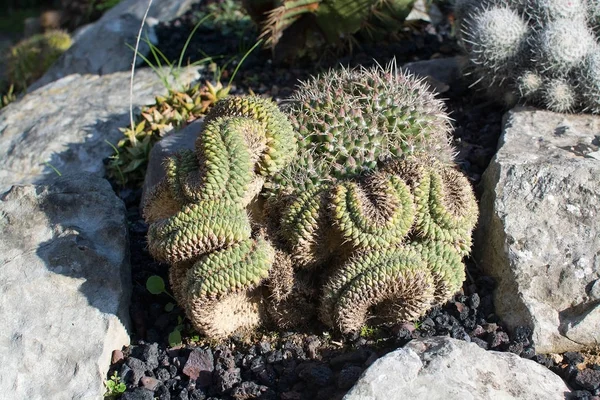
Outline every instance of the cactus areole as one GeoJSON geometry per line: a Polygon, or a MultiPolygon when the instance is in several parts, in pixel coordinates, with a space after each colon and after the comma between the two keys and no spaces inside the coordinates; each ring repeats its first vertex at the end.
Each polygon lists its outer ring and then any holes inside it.
{"type": "Polygon", "coordinates": [[[391,66],[384,68],[332,71],[302,84],[283,112],[270,100],[253,97],[224,99],[211,110],[197,139],[195,149],[177,153],[166,161],[166,176],[145,198],[144,215],[149,225],[149,250],[156,259],[170,264],[170,281],[173,293],[196,328],[210,337],[224,337],[265,324],[287,329],[310,323],[313,316],[334,329],[345,333],[359,330],[368,317],[385,324],[417,319],[432,306],[446,301],[461,288],[465,275],[462,258],[470,252],[471,232],[477,219],[477,205],[469,182],[453,165],[454,151],[449,141],[450,126],[441,102],[434,97],[423,83],[391,66]]]}

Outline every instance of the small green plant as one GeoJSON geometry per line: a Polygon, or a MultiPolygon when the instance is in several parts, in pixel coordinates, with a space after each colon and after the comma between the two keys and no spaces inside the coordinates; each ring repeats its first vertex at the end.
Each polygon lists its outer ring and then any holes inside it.
{"type": "Polygon", "coordinates": [[[360,332],[360,337],[367,339],[379,339],[382,333],[382,332],[381,328],[370,326],[366,324],[361,327],[360,332]]]}
{"type": "Polygon", "coordinates": [[[0,108],[2,108],[15,101],[16,101],[17,97],[14,91],[15,87],[14,84],[11,84],[5,94],[2,95],[0,99],[0,108]]]}
{"type": "MultiPolygon", "coordinates": [[[[172,294],[167,291],[165,285],[163,278],[157,275],[152,275],[147,279],[146,284],[146,289],[152,294],[156,295],[165,294],[174,300],[175,300],[172,294]]],[[[166,308],[171,303],[167,303],[166,308]]],[[[172,307],[171,310],[166,311],[172,311],[172,307]]]]}
{"type": "Polygon", "coordinates": [[[119,378],[118,374],[116,370],[111,377],[105,382],[106,390],[107,390],[104,396],[105,399],[115,399],[121,396],[126,390],[126,385],[120,381],[120,376],[119,378]]]}

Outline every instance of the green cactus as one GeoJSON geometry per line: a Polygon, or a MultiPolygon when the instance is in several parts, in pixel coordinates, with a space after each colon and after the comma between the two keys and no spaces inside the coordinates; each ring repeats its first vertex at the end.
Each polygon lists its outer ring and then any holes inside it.
{"type": "Polygon", "coordinates": [[[271,101],[253,97],[242,99],[230,99],[218,104],[206,118],[204,128],[197,138],[194,151],[184,150],[169,158],[165,164],[166,176],[145,196],[144,215],[149,224],[148,239],[150,252],[156,259],[172,264],[170,276],[174,294],[198,330],[212,337],[226,336],[239,329],[249,328],[262,320],[261,291],[253,290],[267,277],[274,260],[274,250],[265,239],[254,239],[248,212],[245,208],[261,189],[263,179],[284,166],[284,162],[292,157],[295,144],[290,123],[271,101]],[[215,313],[223,317],[216,321],[215,313]]]}
{"type": "Polygon", "coordinates": [[[427,264],[429,270],[432,275],[435,287],[433,305],[442,304],[451,299],[453,295],[459,291],[465,279],[465,270],[461,255],[452,247],[442,242],[434,241],[426,241],[422,242],[414,242],[410,243],[409,247],[418,253],[427,264]]]}
{"type": "Polygon", "coordinates": [[[207,117],[205,121],[208,125],[214,119],[221,117],[240,117],[249,118],[261,124],[265,133],[265,150],[261,155],[257,165],[257,170],[260,175],[265,176],[271,176],[279,171],[288,164],[294,155],[296,147],[296,143],[294,139],[293,129],[287,118],[271,100],[254,97],[243,98],[239,97],[234,97],[217,103],[213,111],[207,117]]]}
{"type": "Polygon", "coordinates": [[[443,103],[434,96],[421,81],[397,70],[393,63],[386,68],[356,69],[343,69],[339,71],[331,71],[302,84],[292,98],[287,112],[297,133],[300,154],[292,164],[278,175],[269,186],[273,190],[307,190],[314,185],[351,178],[375,170],[387,160],[405,155],[424,153],[437,154],[442,161],[450,162],[454,156],[454,151],[449,143],[450,124],[444,112],[443,103]]]}
{"type": "Polygon", "coordinates": [[[29,38],[22,40],[9,50],[6,62],[8,81],[12,83],[18,91],[22,91],[26,90],[28,86],[41,77],[52,64],[71,46],[72,42],[71,38],[66,32],[58,31],[50,31],[43,34],[35,35],[29,38]]]}
{"type": "Polygon", "coordinates": [[[357,255],[338,269],[324,286],[320,309],[320,317],[323,322],[346,333],[356,331],[365,323],[369,310],[378,309],[387,311],[374,314],[380,319],[391,321],[416,319],[429,309],[434,298],[434,281],[426,264],[417,253],[408,249],[393,247],[387,250],[370,252],[357,255]]]}
{"type": "Polygon", "coordinates": [[[174,294],[198,330],[217,338],[270,321],[283,330],[308,323],[317,302],[322,322],[345,333],[358,330],[370,315],[384,322],[417,319],[433,305],[447,301],[460,287],[465,277],[462,257],[469,252],[472,230],[477,219],[477,206],[469,181],[451,165],[454,151],[448,139],[449,123],[441,105],[420,82],[391,68],[330,73],[302,85],[283,114],[272,102],[255,97],[230,98],[217,104],[206,118],[194,151],[183,151],[166,161],[166,177],[145,197],[144,214],[149,224],[149,249],[155,258],[171,263],[170,279],[174,294]],[[249,201],[260,192],[264,201],[249,201]],[[248,209],[256,213],[251,224],[248,209]]]}
{"type": "Polygon", "coordinates": [[[148,234],[149,250],[153,257],[163,262],[172,263],[184,261],[233,244],[249,237],[251,233],[251,227],[245,209],[236,203],[216,200],[208,200],[184,206],[181,210],[171,217],[152,223],[149,227],[148,234]]]}
{"type": "Polygon", "coordinates": [[[487,0],[483,1],[459,0],[456,5],[456,12],[462,33],[462,43],[471,61],[471,66],[478,80],[497,98],[499,92],[511,103],[519,100],[541,105],[557,112],[570,112],[579,111],[599,113],[598,100],[600,96],[600,79],[591,64],[600,46],[598,26],[600,6],[596,0],[533,0],[487,0]]]}
{"type": "Polygon", "coordinates": [[[244,0],[244,7],[261,28],[267,47],[275,47],[287,30],[293,25],[297,28],[301,28],[301,32],[296,29],[291,35],[304,39],[299,44],[300,51],[319,45],[311,42],[336,44],[358,32],[362,32],[372,38],[378,38],[392,33],[399,32],[405,19],[411,11],[414,0],[388,0],[384,1],[376,0],[244,0]],[[308,33],[318,34],[317,38],[308,33]]]}
{"type": "Polygon", "coordinates": [[[188,287],[183,289],[187,297],[218,298],[231,293],[242,291],[255,287],[268,276],[268,272],[274,260],[274,250],[268,242],[263,239],[246,239],[229,247],[207,254],[197,261],[188,272],[186,282],[188,287]]]}
{"type": "Polygon", "coordinates": [[[343,241],[350,244],[354,249],[383,248],[402,243],[413,224],[415,211],[410,190],[404,181],[397,176],[382,176],[377,174],[367,178],[362,185],[355,182],[346,182],[336,185],[333,190],[332,199],[333,218],[335,226],[339,229],[343,241]]]}
{"type": "Polygon", "coordinates": [[[410,159],[389,163],[384,170],[397,174],[411,187],[416,211],[412,235],[419,240],[440,241],[451,245],[462,255],[468,254],[471,246],[471,233],[478,219],[478,210],[476,200],[469,182],[463,174],[452,167],[441,163],[433,158],[410,159]]]}

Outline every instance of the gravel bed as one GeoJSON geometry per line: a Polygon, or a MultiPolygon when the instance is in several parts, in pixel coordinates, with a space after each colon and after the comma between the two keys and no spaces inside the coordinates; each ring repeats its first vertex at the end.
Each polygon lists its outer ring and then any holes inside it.
{"type": "MultiPolygon", "coordinates": [[[[536,355],[528,328],[517,328],[511,336],[495,314],[492,294],[495,284],[493,279],[484,275],[470,258],[466,260],[468,276],[462,292],[444,306],[434,308],[416,324],[406,324],[366,330],[355,336],[338,336],[319,324],[304,332],[257,331],[251,338],[234,337],[219,343],[206,341],[193,332],[185,320],[183,312],[167,294],[151,295],[144,286],[148,276],[159,275],[167,282],[167,266],[154,261],[147,251],[146,226],[138,210],[141,191],[114,187],[127,206],[131,248],[132,275],[134,284],[130,313],[132,320],[132,345],[114,353],[109,378],[115,371],[128,388],[120,399],[126,400],[281,399],[285,400],[322,399],[341,399],[366,368],[381,356],[404,345],[414,338],[444,335],[475,343],[484,349],[511,352],[544,365],[562,377],[575,390],[573,399],[600,400],[600,356],[572,352],[554,356],[536,355]],[[169,347],[169,334],[177,328],[183,333],[183,345],[169,347]]],[[[382,64],[396,56],[397,63],[456,55],[457,45],[449,35],[450,26],[433,27],[422,23],[419,29],[407,32],[407,39],[392,44],[366,45],[352,55],[318,64],[299,64],[292,67],[278,66],[262,53],[255,52],[245,61],[234,83],[233,94],[247,94],[249,90],[281,100],[291,94],[298,79],[306,79],[310,74],[335,65],[372,65],[375,59],[382,64]]],[[[461,82],[443,94],[453,122],[455,143],[459,152],[459,165],[471,179],[480,197],[478,185],[482,174],[495,153],[505,109],[500,105],[481,98],[477,90],[469,88],[467,82],[461,82]]],[[[190,44],[188,54],[197,54],[200,47],[209,54],[239,55],[239,40],[254,40],[252,31],[247,32],[248,38],[233,32],[226,35],[200,27],[190,44]]],[[[170,59],[178,59],[183,44],[197,21],[197,7],[177,20],[159,24],[157,32],[161,48],[170,59]]]]}

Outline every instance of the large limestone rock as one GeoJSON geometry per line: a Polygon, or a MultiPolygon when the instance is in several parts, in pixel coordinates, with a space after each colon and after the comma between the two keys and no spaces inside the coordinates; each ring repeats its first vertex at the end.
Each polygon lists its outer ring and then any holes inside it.
{"type": "Polygon", "coordinates": [[[0,398],[15,400],[34,400],[45,399],[62,400],[101,399],[105,389],[103,385],[109,367],[112,351],[128,344],[128,310],[131,285],[127,230],[124,204],[115,195],[107,181],[87,174],[57,178],[54,182],[41,186],[27,185],[14,186],[0,197],[0,320],[2,324],[0,331],[0,398]]]}
{"type": "Polygon", "coordinates": [[[562,352],[600,343],[600,159],[598,149],[600,142],[600,117],[589,115],[565,115],[544,111],[520,108],[507,113],[499,151],[484,174],[482,184],[484,191],[481,203],[481,217],[474,250],[482,268],[497,279],[498,285],[495,294],[496,311],[508,326],[527,325],[533,328],[533,339],[538,353],[562,352]]]}
{"type": "MultiPolygon", "coordinates": [[[[55,169],[61,173],[88,172],[101,176],[105,173],[103,159],[115,153],[107,141],[116,144],[123,136],[118,128],[129,125],[129,73],[123,72],[104,76],[72,75],[47,85],[0,110],[0,194],[13,184],[39,182],[49,176],[56,175],[55,169]]],[[[133,107],[154,103],[155,95],[164,95],[168,90],[155,73],[148,69],[140,69],[136,73],[133,89],[134,94],[133,107]]],[[[185,69],[179,78],[183,82],[195,80],[198,75],[196,69],[185,69]]]]}
{"type": "Polygon", "coordinates": [[[355,385],[344,398],[344,400],[383,400],[406,399],[449,400],[508,400],[512,399],[525,400],[563,400],[570,391],[560,377],[544,367],[530,360],[523,359],[514,354],[487,351],[474,344],[446,337],[435,337],[430,339],[414,340],[402,349],[392,352],[376,361],[366,370],[355,385]]]}
{"type": "MultiPolygon", "coordinates": [[[[135,48],[136,40],[144,14],[148,5],[148,0],[124,0],[108,11],[97,21],[81,30],[76,36],[73,46],[59,58],[46,74],[31,86],[31,91],[56,80],[72,74],[95,74],[102,75],[130,69],[133,58],[133,51],[127,44],[135,48]]],[[[153,44],[157,44],[154,26],[161,21],[169,21],[184,13],[195,0],[159,0],[152,3],[142,35],[143,39],[148,38],[153,44]]],[[[145,56],[149,54],[149,46],[140,40],[139,52],[145,56]]],[[[143,62],[142,58],[138,56],[138,62],[143,62]]]]}

